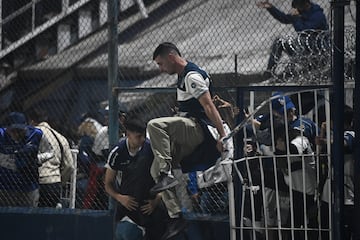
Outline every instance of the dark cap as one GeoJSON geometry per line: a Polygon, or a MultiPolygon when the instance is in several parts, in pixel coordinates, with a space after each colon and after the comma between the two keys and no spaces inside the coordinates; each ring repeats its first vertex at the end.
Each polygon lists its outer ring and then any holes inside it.
{"type": "Polygon", "coordinates": [[[11,112],[6,118],[4,124],[7,128],[25,129],[27,125],[26,118],[24,114],[19,112],[11,112]]]}
{"type": "Polygon", "coordinates": [[[277,111],[279,113],[284,113],[284,107],[285,109],[285,110],[294,109],[296,109],[295,105],[294,105],[289,96],[284,96],[283,93],[279,92],[277,92],[272,95],[274,96],[278,96],[278,98],[276,98],[271,101],[273,110],[277,111]]]}

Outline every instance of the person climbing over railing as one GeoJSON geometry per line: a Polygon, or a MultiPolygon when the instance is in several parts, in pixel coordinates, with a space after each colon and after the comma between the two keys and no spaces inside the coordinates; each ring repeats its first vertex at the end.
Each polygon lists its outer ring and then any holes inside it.
{"type": "MultiPolygon", "coordinates": [[[[322,8],[317,4],[314,3],[309,0],[292,0],[292,8],[290,13],[285,13],[281,11],[268,1],[257,2],[257,6],[260,8],[266,9],[275,19],[284,24],[292,24],[296,32],[299,32],[307,30],[328,30],[328,23],[325,15],[322,8]]],[[[284,41],[280,38],[276,38],[273,43],[272,48],[267,67],[263,75],[266,79],[270,78],[272,74],[275,70],[277,66],[277,63],[281,57],[283,50],[289,55],[294,55],[294,47],[289,44],[296,44],[286,41],[284,41]]]]}

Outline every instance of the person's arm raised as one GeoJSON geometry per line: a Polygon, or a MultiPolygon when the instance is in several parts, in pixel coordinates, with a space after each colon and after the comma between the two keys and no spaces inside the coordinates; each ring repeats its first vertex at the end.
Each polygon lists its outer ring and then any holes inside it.
{"type": "Polygon", "coordinates": [[[272,7],[272,4],[268,2],[270,1],[263,1],[261,2],[257,2],[256,4],[259,8],[263,8],[267,9],[272,7]]]}

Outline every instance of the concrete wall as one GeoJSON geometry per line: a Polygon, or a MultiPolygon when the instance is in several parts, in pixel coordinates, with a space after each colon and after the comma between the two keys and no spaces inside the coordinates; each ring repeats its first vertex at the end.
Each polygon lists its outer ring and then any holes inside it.
{"type": "Polygon", "coordinates": [[[69,209],[61,209],[39,208],[35,209],[23,208],[0,208],[0,227],[1,231],[0,235],[2,240],[24,240],[28,239],[47,240],[93,240],[97,239],[106,240],[113,240],[113,217],[111,213],[107,211],[97,211],[69,209]]]}

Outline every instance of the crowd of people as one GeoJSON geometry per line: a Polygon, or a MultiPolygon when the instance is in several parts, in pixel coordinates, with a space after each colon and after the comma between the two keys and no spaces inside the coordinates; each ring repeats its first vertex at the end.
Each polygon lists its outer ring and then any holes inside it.
{"type": "MultiPolygon", "coordinates": [[[[282,227],[282,237],[286,239],[305,239],[305,233],[308,239],[319,239],[319,233],[322,239],[329,239],[329,216],[330,181],[331,181],[329,156],[327,152],[327,135],[333,132],[326,132],[326,121],[318,124],[306,117],[298,114],[298,109],[303,106],[295,106],[291,97],[279,92],[275,92],[271,104],[272,114],[261,114],[254,118],[247,127],[247,140],[244,152],[247,157],[258,157],[248,161],[251,168],[243,172],[244,178],[251,179],[251,186],[258,186],[264,191],[249,194],[253,194],[255,206],[251,213],[251,201],[247,203],[246,218],[256,221],[257,233],[261,240],[264,236],[260,226],[273,227],[282,227]],[[291,232],[291,228],[296,229],[291,232]],[[320,227],[324,231],[319,231],[320,227]]],[[[353,193],[353,173],[351,169],[354,163],[352,146],[355,136],[353,125],[353,110],[347,105],[343,114],[346,116],[344,124],[345,168],[345,186],[346,192],[344,201],[348,206],[354,204],[353,193]]],[[[347,239],[350,239],[352,227],[351,221],[347,225],[347,239]]],[[[272,237],[279,237],[277,231],[272,231],[272,237]]],[[[347,215],[351,216],[351,212],[347,211],[347,215]]],[[[294,98],[299,97],[296,93],[294,98]]],[[[319,115],[319,119],[324,118],[319,115]]],[[[246,196],[249,201],[250,197],[246,196]]]]}
{"type": "Polygon", "coordinates": [[[0,200],[1,206],[47,207],[55,207],[61,204],[61,196],[62,188],[70,179],[70,175],[74,169],[73,158],[69,143],[66,138],[50,126],[46,121],[46,116],[34,109],[27,117],[21,112],[10,112],[2,124],[1,130],[0,149],[1,154],[0,181],[1,195],[0,200]]]}

